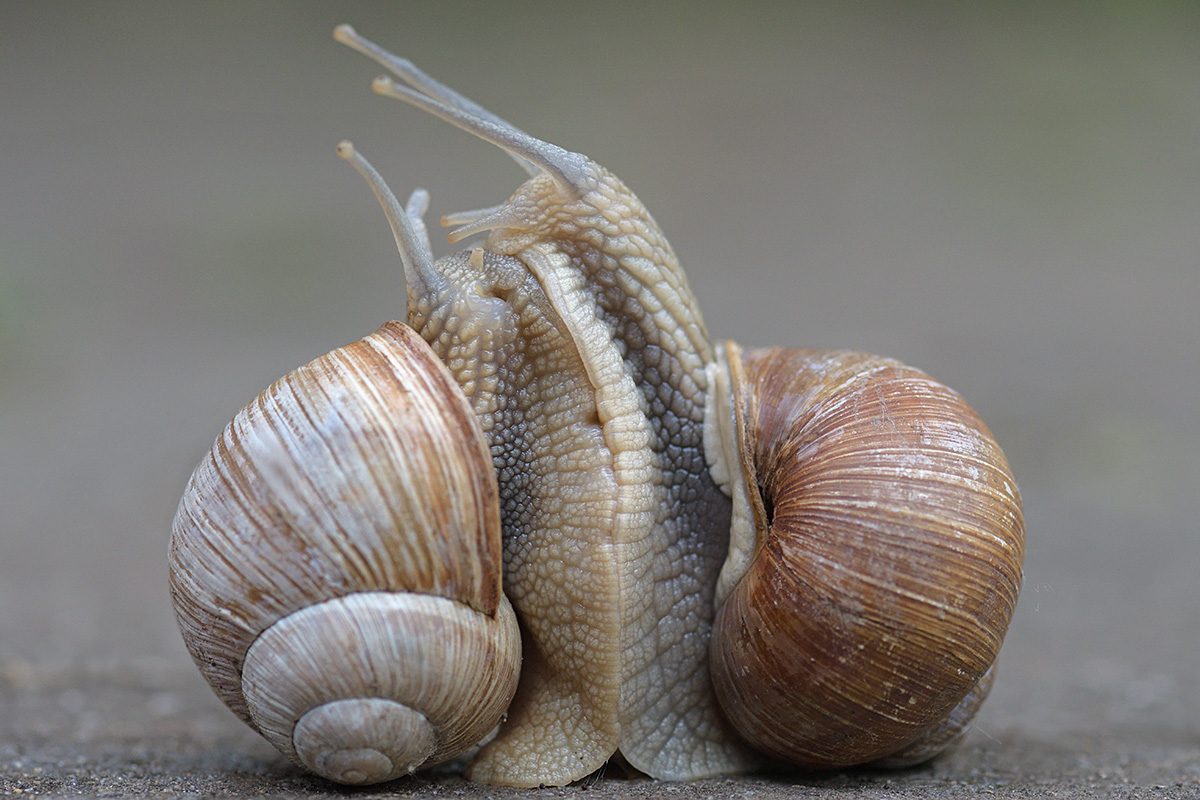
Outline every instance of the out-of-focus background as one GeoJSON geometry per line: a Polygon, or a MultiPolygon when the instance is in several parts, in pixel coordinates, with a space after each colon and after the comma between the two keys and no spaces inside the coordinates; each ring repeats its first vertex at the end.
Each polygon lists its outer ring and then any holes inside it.
{"type": "Polygon", "coordinates": [[[379,68],[331,39],[333,25],[344,21],[537,136],[589,155],[621,176],[655,214],[684,262],[713,334],[747,343],[857,348],[899,357],[960,390],[995,430],[1022,487],[1028,526],[1026,581],[992,696],[962,752],[931,772],[886,779],[949,785],[1191,787],[1200,784],[1200,400],[1200,7],[1185,3],[807,3],[566,5],[554,3],[4,3],[0,15],[0,784],[121,792],[123,776],[141,775],[143,790],[178,769],[225,775],[295,776],[216,702],[186,657],[168,605],[165,558],[171,518],[188,474],[231,414],[274,378],[403,314],[403,282],[388,228],[365,183],[333,153],[337,140],[352,138],[402,196],[418,185],[433,192],[432,215],[500,203],[524,176],[501,152],[368,88],[379,68]]]}

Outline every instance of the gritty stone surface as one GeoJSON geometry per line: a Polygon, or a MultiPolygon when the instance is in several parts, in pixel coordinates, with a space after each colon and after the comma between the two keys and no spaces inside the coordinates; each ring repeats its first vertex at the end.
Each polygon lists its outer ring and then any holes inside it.
{"type": "Polygon", "coordinates": [[[375,787],[347,790],[312,777],[286,762],[194,686],[183,686],[169,664],[97,665],[36,677],[21,673],[21,666],[6,662],[0,753],[0,794],[7,796],[186,797],[345,797],[482,798],[530,797],[731,798],[927,798],[931,797],[1086,798],[1115,797],[1193,798],[1200,794],[1200,754],[1194,744],[1077,736],[1042,742],[1019,730],[973,735],[958,749],[923,767],[895,772],[849,771],[811,777],[785,773],[706,780],[680,784],[655,782],[612,767],[570,787],[518,790],[474,785],[453,774],[423,774],[375,787]]]}

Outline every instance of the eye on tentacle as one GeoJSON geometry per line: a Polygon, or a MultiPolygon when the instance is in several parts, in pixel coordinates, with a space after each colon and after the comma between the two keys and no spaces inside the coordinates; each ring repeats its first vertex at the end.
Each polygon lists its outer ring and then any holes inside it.
{"type": "Polygon", "coordinates": [[[446,279],[435,269],[431,246],[422,217],[429,204],[429,193],[419,188],[413,192],[406,207],[402,207],[397,198],[377,171],[355,148],[351,142],[344,140],[337,145],[338,156],[350,162],[366,181],[376,196],[391,227],[404,268],[410,304],[417,298],[445,294],[446,279]]]}
{"type": "Polygon", "coordinates": [[[372,58],[402,79],[408,86],[397,85],[390,77],[382,76],[373,81],[373,89],[380,94],[407,102],[505,150],[533,176],[541,169],[553,178],[560,191],[569,196],[578,196],[590,188],[594,179],[590,159],[529,135],[425,74],[405,59],[398,58],[359,36],[350,25],[342,25],[335,29],[335,39],[372,58]]]}

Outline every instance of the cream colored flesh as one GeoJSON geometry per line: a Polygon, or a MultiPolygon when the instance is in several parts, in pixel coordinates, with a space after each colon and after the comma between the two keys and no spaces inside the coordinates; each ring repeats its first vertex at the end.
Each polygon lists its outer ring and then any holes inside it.
{"type": "Polygon", "coordinates": [[[453,215],[463,225],[450,240],[488,232],[484,245],[432,263],[420,220],[420,200],[403,210],[370,167],[356,164],[372,184],[395,228],[409,286],[408,322],[428,341],[463,387],[491,444],[500,485],[506,588],[520,619],[525,644],[519,693],[498,737],[482,749],[468,775],[479,781],[519,785],[560,784],[586,776],[619,749],[631,764],[657,778],[684,779],[742,770],[754,761],[725,727],[710,685],[706,652],[713,615],[713,593],[727,538],[731,504],[708,474],[703,433],[711,345],[695,302],[669,244],[637,198],[614,176],[585,157],[533,139],[344,28],[337,37],[384,64],[413,88],[376,80],[375,90],[418,106],[509,151],[534,174],[505,204],[485,211],[453,215]]]}
{"type": "Polygon", "coordinates": [[[476,780],[524,785],[570,782],[596,769],[619,748],[630,763],[656,777],[682,779],[741,769],[751,760],[724,728],[709,687],[707,649],[715,579],[724,551],[730,503],[709,478],[702,446],[708,343],[670,249],[630,193],[597,166],[594,189],[575,201],[561,202],[549,178],[535,178],[493,216],[506,220],[481,249],[443,259],[435,266],[449,295],[417,298],[408,318],[438,352],[467,393],[490,441],[499,476],[505,547],[505,585],[527,634],[522,683],[501,735],[482,751],[469,773],[476,780]],[[551,224],[578,231],[574,240],[553,239],[551,224]],[[608,220],[640,218],[643,226],[631,232],[608,220]]]}
{"type": "Polygon", "coordinates": [[[614,460],[599,428],[596,398],[578,352],[535,279],[514,259],[482,253],[453,256],[437,263],[455,293],[434,303],[428,315],[410,315],[410,324],[423,333],[465,389],[489,440],[501,487],[500,499],[504,533],[505,588],[516,607],[527,642],[520,686],[501,735],[486,747],[473,764],[470,776],[480,781],[524,785],[569,782],[598,768],[617,747],[620,650],[618,539],[623,535],[614,460]],[[481,337],[474,324],[464,331],[461,321],[487,319],[489,334],[481,337]]]}

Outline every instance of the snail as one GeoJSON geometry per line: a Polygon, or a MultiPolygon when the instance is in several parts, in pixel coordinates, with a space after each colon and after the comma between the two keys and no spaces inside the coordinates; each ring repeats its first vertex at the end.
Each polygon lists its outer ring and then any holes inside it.
{"type": "Polygon", "coordinates": [[[434,261],[423,221],[429,195],[417,189],[403,207],[355,146],[343,141],[337,151],[368,180],[392,228],[406,273],[407,316],[280,379],[234,417],[189,481],[173,526],[169,569],[176,615],[192,658],[226,705],[290,757],[317,774],[344,783],[374,783],[460,756],[482,741],[465,772],[472,781],[519,786],[566,784],[591,774],[616,754],[655,779],[680,780],[748,771],[778,760],[806,768],[920,763],[961,737],[986,694],[1022,581],[1024,527],[1017,484],[989,429],[957,393],[895,360],[860,353],[713,345],[679,262],[651,215],[617,177],[584,156],[531,137],[341,25],[334,38],[375,59],[403,82],[377,77],[373,89],[423,109],[507,151],[531,177],[501,206],[446,216],[451,242],[486,233],[481,243],[434,261]]]}

